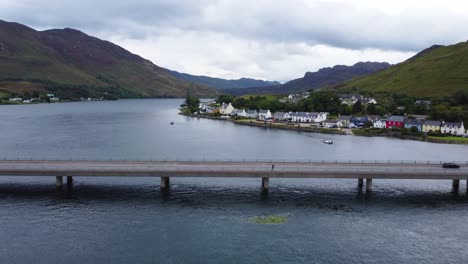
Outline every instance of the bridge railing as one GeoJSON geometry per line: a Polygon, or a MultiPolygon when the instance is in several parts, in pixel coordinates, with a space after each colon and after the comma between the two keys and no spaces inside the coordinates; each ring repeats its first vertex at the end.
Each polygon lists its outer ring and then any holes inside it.
{"type": "Polygon", "coordinates": [[[52,157],[48,156],[40,157],[23,157],[0,157],[0,161],[99,161],[106,162],[110,161],[123,162],[172,162],[176,163],[189,162],[231,163],[298,163],[325,164],[386,164],[390,165],[394,164],[405,165],[440,165],[445,162],[451,162],[462,165],[468,165],[468,161],[445,160],[441,161],[429,160],[398,160],[394,159],[382,160],[352,160],[308,159],[260,159],[238,158],[234,158],[230,159],[224,158],[215,159],[211,158],[189,158],[181,159],[153,157],[52,157]]]}

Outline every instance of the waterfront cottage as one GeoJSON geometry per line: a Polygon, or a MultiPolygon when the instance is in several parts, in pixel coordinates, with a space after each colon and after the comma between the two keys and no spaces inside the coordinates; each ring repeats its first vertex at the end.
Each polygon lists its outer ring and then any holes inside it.
{"type": "Polygon", "coordinates": [[[349,127],[351,118],[351,116],[344,115],[340,115],[338,119],[342,124],[343,127],[349,127]]]}
{"type": "Polygon", "coordinates": [[[285,121],[289,120],[290,116],[289,113],[285,112],[276,112],[273,116],[274,120],[277,121],[285,121]]]}
{"type": "Polygon", "coordinates": [[[441,133],[445,134],[460,135],[465,135],[465,130],[463,122],[443,122],[441,128],[441,133]]]}
{"type": "Polygon", "coordinates": [[[404,126],[405,117],[403,116],[390,116],[390,117],[386,119],[386,128],[403,128],[404,126]]]}
{"type": "Polygon", "coordinates": [[[426,133],[431,132],[440,132],[441,128],[441,122],[439,121],[430,120],[426,120],[422,125],[422,132],[426,133]]]}
{"type": "Polygon", "coordinates": [[[230,115],[234,110],[234,108],[231,103],[227,104],[223,102],[220,108],[220,114],[223,115],[230,115]]]}
{"type": "Polygon", "coordinates": [[[373,128],[377,128],[382,129],[386,128],[386,120],[382,119],[377,119],[379,120],[375,120],[373,123],[373,128]]]}
{"type": "Polygon", "coordinates": [[[205,112],[209,114],[215,114],[220,112],[220,108],[219,107],[207,106],[206,105],[206,109],[205,112]]]}
{"type": "Polygon", "coordinates": [[[366,116],[352,116],[350,120],[350,122],[354,124],[355,126],[360,127],[364,127],[364,126],[369,120],[370,119],[366,116]]]}
{"type": "Polygon", "coordinates": [[[243,117],[247,117],[247,113],[246,113],[245,109],[238,109],[234,110],[231,114],[231,116],[243,117]]]}
{"type": "Polygon", "coordinates": [[[410,129],[413,127],[416,127],[420,133],[422,130],[422,126],[424,122],[424,120],[420,119],[406,119],[404,122],[404,127],[410,129]]]}
{"type": "Polygon", "coordinates": [[[246,113],[246,117],[249,118],[255,119],[258,118],[258,114],[257,110],[247,110],[246,113]]]}
{"type": "Polygon", "coordinates": [[[329,128],[341,128],[343,126],[341,122],[339,120],[335,119],[328,119],[323,122],[323,126],[329,128]]]}
{"type": "Polygon", "coordinates": [[[310,112],[312,113],[308,113],[309,119],[314,122],[322,122],[326,120],[327,120],[329,113],[325,112],[310,112]]]}
{"type": "Polygon", "coordinates": [[[304,123],[309,122],[311,121],[309,116],[307,112],[294,112],[296,113],[291,113],[290,116],[291,120],[294,122],[304,123]]]}
{"type": "Polygon", "coordinates": [[[272,118],[272,115],[269,109],[268,110],[264,110],[260,109],[258,113],[258,118],[261,120],[268,120],[272,118]]]}

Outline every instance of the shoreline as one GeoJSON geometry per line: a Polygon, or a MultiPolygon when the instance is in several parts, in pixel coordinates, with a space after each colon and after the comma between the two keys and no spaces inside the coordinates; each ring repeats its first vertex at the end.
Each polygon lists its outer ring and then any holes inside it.
{"type": "Polygon", "coordinates": [[[239,125],[255,127],[278,129],[284,130],[325,134],[327,134],[367,137],[383,137],[394,138],[404,140],[409,140],[440,144],[447,144],[468,145],[468,140],[454,140],[444,139],[444,137],[436,138],[423,135],[406,135],[398,131],[385,131],[384,133],[376,134],[371,134],[361,129],[353,129],[351,133],[347,133],[343,130],[330,128],[312,127],[302,127],[298,124],[295,123],[291,125],[282,123],[277,123],[269,122],[265,123],[254,120],[243,119],[237,120],[233,120],[228,118],[224,118],[211,116],[187,114],[180,112],[179,115],[190,117],[230,122],[239,125]],[[358,131],[358,133],[353,133],[358,131]]]}

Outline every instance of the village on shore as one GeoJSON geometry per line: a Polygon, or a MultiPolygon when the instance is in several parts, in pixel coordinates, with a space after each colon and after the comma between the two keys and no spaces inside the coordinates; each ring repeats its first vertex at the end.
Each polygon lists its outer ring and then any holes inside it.
{"type": "MultiPolygon", "coordinates": [[[[236,109],[232,103],[218,102],[216,99],[211,101],[199,102],[196,114],[202,116],[233,120],[249,120],[252,122],[262,122],[266,124],[282,124],[297,125],[301,127],[321,128],[333,130],[341,130],[348,129],[353,131],[363,129],[398,131],[405,131],[416,134],[422,134],[434,136],[447,136],[468,137],[468,131],[465,129],[463,121],[459,122],[446,122],[442,120],[430,120],[427,115],[386,115],[382,116],[378,115],[337,115],[333,116],[328,112],[307,112],[281,111],[273,112],[269,109],[236,109]]],[[[374,104],[378,104],[374,98],[366,98],[360,95],[352,94],[339,95],[341,105],[352,106],[357,103],[365,105],[374,104]]],[[[287,97],[287,100],[296,101],[309,95],[292,94],[287,97]]],[[[430,107],[431,101],[420,100],[415,103],[426,107],[430,107]]]]}

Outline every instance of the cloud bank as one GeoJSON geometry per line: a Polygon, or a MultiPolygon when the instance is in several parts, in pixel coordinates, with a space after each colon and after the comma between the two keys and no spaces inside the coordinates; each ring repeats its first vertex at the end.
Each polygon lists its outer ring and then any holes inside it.
{"type": "Polygon", "coordinates": [[[468,39],[468,3],[454,0],[436,1],[432,0],[394,1],[364,0],[271,1],[264,0],[248,1],[239,0],[198,1],[166,0],[101,1],[83,0],[79,1],[59,0],[40,1],[36,0],[0,0],[0,19],[23,23],[39,30],[43,29],[71,27],[116,43],[164,67],[193,74],[201,74],[227,78],[251,77],[264,79],[285,81],[302,76],[305,72],[339,64],[349,65],[361,61],[383,61],[397,63],[434,44],[453,44],[468,39]]]}

